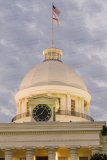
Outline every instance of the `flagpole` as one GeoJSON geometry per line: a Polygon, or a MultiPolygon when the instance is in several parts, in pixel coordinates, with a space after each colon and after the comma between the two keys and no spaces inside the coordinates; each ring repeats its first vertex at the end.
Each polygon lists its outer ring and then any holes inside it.
{"type": "Polygon", "coordinates": [[[53,46],[53,1],[52,3],[52,48],[53,46]]]}

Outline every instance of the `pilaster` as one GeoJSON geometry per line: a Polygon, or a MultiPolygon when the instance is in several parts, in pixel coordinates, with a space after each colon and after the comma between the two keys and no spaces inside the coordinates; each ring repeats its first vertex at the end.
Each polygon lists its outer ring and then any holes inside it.
{"type": "Polygon", "coordinates": [[[55,160],[56,156],[56,151],[58,150],[58,146],[46,146],[45,148],[48,152],[48,160],[55,160]]]}
{"type": "Polygon", "coordinates": [[[67,148],[70,153],[70,160],[77,160],[78,152],[78,151],[80,148],[80,146],[67,146],[67,148]]]}

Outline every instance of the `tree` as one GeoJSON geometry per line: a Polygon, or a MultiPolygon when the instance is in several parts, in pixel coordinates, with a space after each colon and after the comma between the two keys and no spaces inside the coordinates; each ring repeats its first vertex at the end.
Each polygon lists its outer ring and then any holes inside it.
{"type": "Polygon", "coordinates": [[[95,153],[97,154],[92,155],[90,159],[91,160],[107,160],[107,155],[105,154],[99,154],[95,153]]]}
{"type": "Polygon", "coordinates": [[[103,129],[101,131],[102,135],[105,136],[107,135],[107,127],[105,126],[103,126],[103,129]]]}

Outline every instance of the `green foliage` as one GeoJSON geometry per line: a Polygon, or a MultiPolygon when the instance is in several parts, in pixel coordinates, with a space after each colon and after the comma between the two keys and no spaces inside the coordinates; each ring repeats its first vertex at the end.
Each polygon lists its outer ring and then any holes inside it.
{"type": "Polygon", "coordinates": [[[107,155],[105,154],[95,154],[91,156],[90,160],[107,160],[107,155]]]}
{"type": "Polygon", "coordinates": [[[103,130],[102,128],[101,132],[103,136],[107,135],[107,127],[105,126],[103,126],[103,130]]]}

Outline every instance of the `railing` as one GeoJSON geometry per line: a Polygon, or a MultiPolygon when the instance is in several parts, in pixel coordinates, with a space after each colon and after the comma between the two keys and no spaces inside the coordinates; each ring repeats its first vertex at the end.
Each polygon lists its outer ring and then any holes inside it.
{"type": "MultiPolygon", "coordinates": [[[[71,111],[63,110],[57,110],[59,111],[54,114],[57,115],[65,115],[74,116],[82,118],[84,118],[93,122],[95,120],[93,118],[83,113],[71,111]]],[[[13,123],[14,121],[19,119],[24,118],[31,116],[32,115],[28,112],[24,113],[23,113],[15,116],[12,120],[13,123]]]]}
{"type": "Polygon", "coordinates": [[[94,122],[94,119],[88,115],[87,115],[83,113],[72,111],[62,110],[58,110],[58,112],[56,112],[56,115],[65,115],[74,116],[82,118],[84,118],[93,122],[94,122]]]}
{"type": "Polygon", "coordinates": [[[32,115],[28,112],[26,112],[15,116],[12,120],[13,123],[14,121],[19,119],[24,118],[31,116],[32,115]]]}

